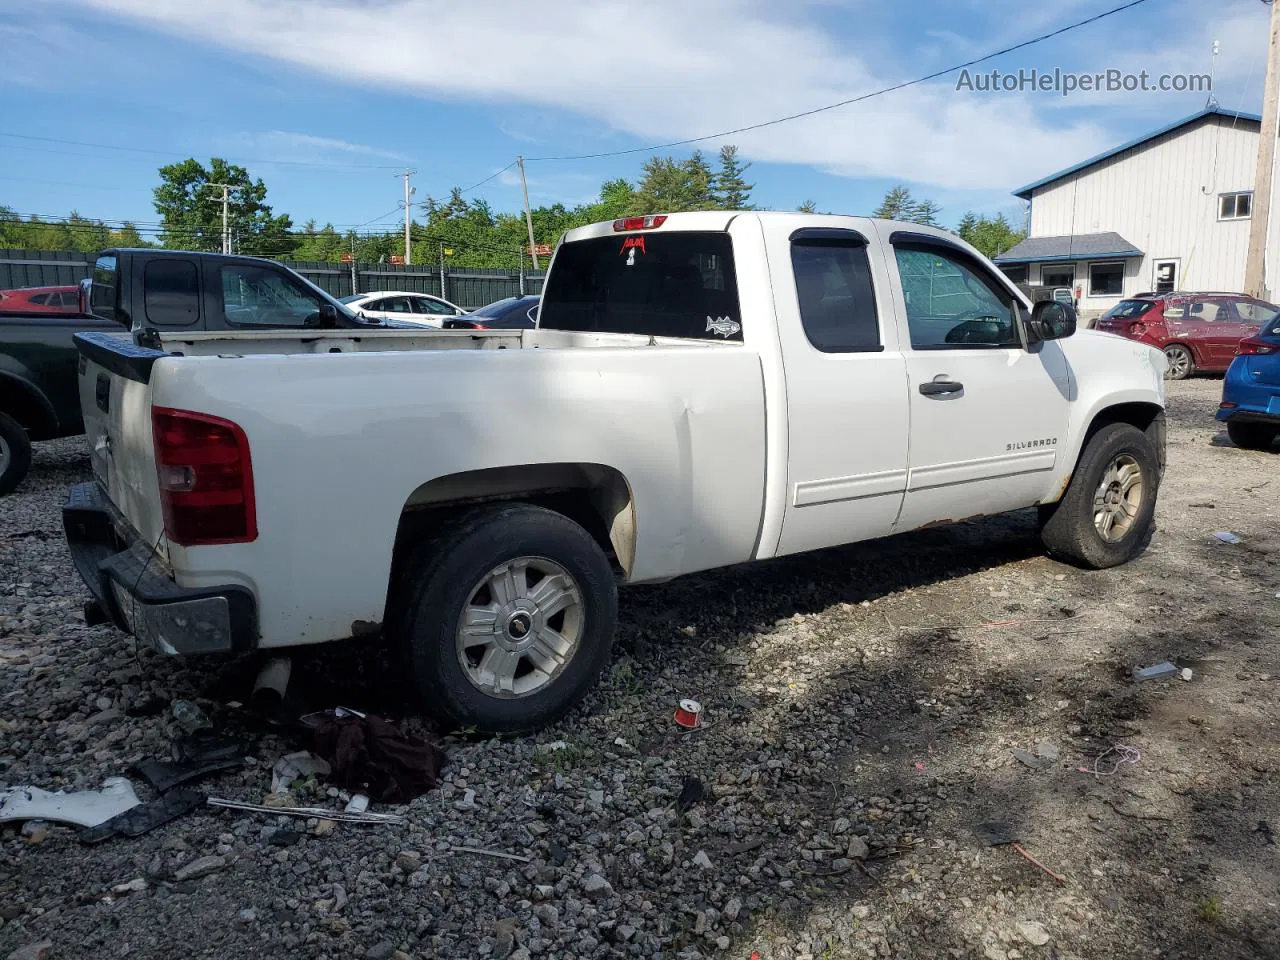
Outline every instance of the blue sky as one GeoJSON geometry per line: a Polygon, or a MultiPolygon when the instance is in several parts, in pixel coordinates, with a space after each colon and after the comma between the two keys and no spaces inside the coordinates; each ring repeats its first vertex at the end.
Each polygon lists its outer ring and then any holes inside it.
{"type": "MultiPolygon", "coordinates": [[[[865,93],[976,57],[1119,5],[1123,0],[1063,0],[1046,6],[1013,0],[279,0],[0,0],[0,202],[22,213],[156,221],[150,198],[158,165],[191,156],[233,158],[266,181],[275,211],[364,230],[395,225],[402,188],[395,170],[413,166],[417,201],[481,180],[515,158],[608,152],[712,133],[865,93]]],[[[948,226],[969,209],[1018,215],[1017,187],[1205,106],[1206,93],[962,92],[953,76],[796,121],[702,145],[708,154],[733,141],[751,163],[757,206],[790,210],[807,198],[834,212],[867,213],[896,182],[940,203],[948,226]]],[[[1220,41],[1213,92],[1225,109],[1261,110],[1268,8],[1256,0],[1149,0],[1133,9],[977,69],[1208,73],[1211,43],[1220,41]]],[[[528,164],[532,203],[587,201],[607,177],[636,177],[646,152],[611,158],[528,164]]],[[[473,192],[501,211],[520,207],[519,183],[510,170],[473,192]]]]}

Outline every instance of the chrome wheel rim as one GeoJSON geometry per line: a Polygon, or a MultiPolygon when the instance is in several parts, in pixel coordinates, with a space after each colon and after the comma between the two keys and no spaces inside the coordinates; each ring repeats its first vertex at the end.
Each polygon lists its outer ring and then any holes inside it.
{"type": "Polygon", "coordinates": [[[9,468],[11,459],[11,453],[9,445],[4,437],[0,437],[0,476],[3,476],[9,468]]]}
{"type": "Polygon", "coordinates": [[[519,557],[491,569],[470,591],[456,630],[456,648],[459,662],[470,683],[488,696],[503,699],[519,699],[541,691],[563,673],[580,646],[585,626],[585,611],[580,588],[565,568],[549,559],[538,557],[519,557]]]}
{"type": "Polygon", "coordinates": [[[1165,352],[1168,363],[1167,378],[1174,379],[1182,379],[1189,373],[1191,362],[1190,354],[1185,349],[1175,348],[1165,352]]]}
{"type": "Polygon", "coordinates": [[[1134,458],[1122,453],[1113,459],[1104,473],[1093,500],[1093,516],[1095,528],[1105,542],[1118,542],[1127,536],[1134,526],[1143,501],[1144,485],[1141,467],[1134,458]]]}

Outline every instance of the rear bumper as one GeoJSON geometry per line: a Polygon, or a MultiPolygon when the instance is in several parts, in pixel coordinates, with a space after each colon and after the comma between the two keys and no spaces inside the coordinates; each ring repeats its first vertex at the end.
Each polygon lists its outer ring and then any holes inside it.
{"type": "Polygon", "coordinates": [[[256,602],[250,591],[236,584],[189,590],[176,584],[155,555],[151,545],[143,542],[117,513],[96,481],[72,486],[63,509],[63,524],[69,551],[78,573],[107,618],[118,628],[159,652],[171,655],[248,652],[256,646],[258,634],[256,602]]]}
{"type": "Polygon", "coordinates": [[[1219,409],[1215,416],[1217,420],[1224,422],[1249,423],[1257,423],[1280,427],[1280,413],[1275,414],[1246,409],[1219,409]]]}
{"type": "Polygon", "coordinates": [[[1217,420],[1223,422],[1250,422],[1274,425],[1280,424],[1280,385],[1263,383],[1259,374],[1264,372],[1251,365],[1251,361],[1280,362],[1280,358],[1264,357],[1237,356],[1229,367],[1224,378],[1221,402],[1233,404],[1229,407],[1220,406],[1214,415],[1217,420]]]}

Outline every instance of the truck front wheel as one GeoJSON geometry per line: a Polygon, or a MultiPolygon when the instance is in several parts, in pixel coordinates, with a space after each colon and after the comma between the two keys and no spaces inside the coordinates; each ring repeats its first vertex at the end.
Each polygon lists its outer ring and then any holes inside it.
{"type": "Polygon", "coordinates": [[[1051,556],[1096,570],[1128,562],[1144,550],[1154,528],[1154,513],[1160,477],[1157,450],[1144,432],[1129,424],[1115,423],[1103,426],[1088,440],[1066,492],[1058,503],[1041,507],[1042,539],[1051,556]]]}
{"type": "Polygon", "coordinates": [[[15,489],[28,472],[31,460],[31,445],[26,432],[21,425],[4,413],[0,413],[0,496],[6,495],[15,489]]]}
{"type": "Polygon", "coordinates": [[[445,722],[487,733],[523,732],[542,726],[564,714],[592,687],[609,659],[617,615],[616,582],[607,556],[587,531],[559,513],[526,503],[484,508],[463,516],[414,553],[403,567],[391,617],[391,639],[407,657],[412,684],[424,711],[445,722]]]}

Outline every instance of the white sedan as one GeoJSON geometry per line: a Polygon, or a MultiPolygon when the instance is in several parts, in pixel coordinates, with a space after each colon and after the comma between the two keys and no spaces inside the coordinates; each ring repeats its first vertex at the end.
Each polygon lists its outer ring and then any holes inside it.
{"type": "Polygon", "coordinates": [[[445,319],[457,317],[466,312],[463,308],[441,298],[413,292],[393,291],[372,291],[342,298],[341,302],[368,319],[393,320],[440,328],[445,319]]]}

